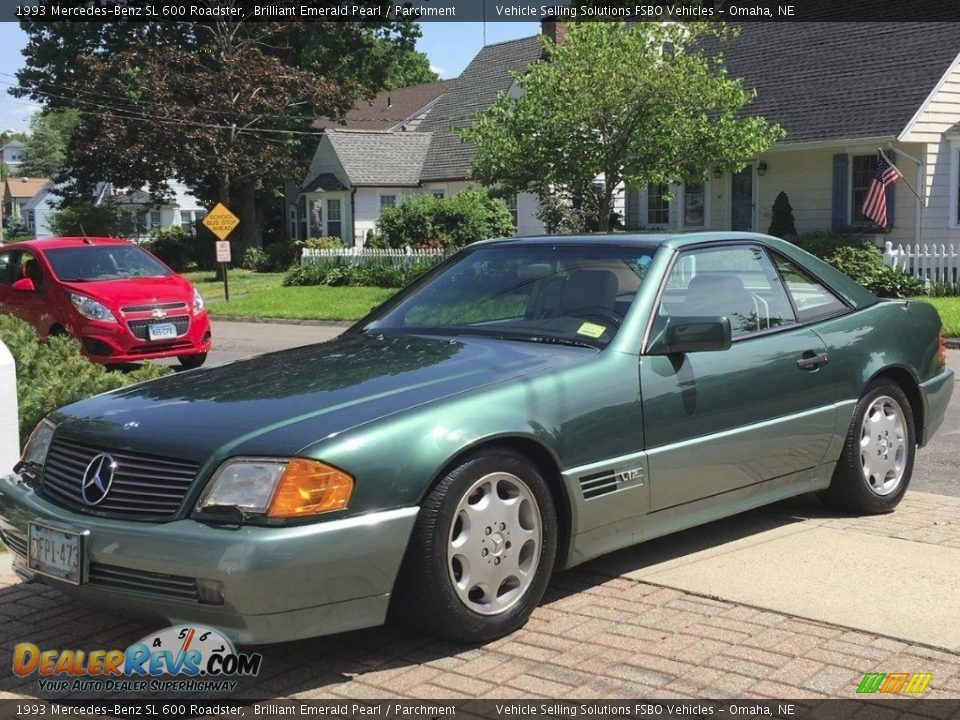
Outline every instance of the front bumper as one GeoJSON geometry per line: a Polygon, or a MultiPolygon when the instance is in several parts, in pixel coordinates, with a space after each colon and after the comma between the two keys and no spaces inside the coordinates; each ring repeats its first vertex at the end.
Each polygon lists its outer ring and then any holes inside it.
{"type": "Polygon", "coordinates": [[[43,582],[91,603],[165,618],[170,624],[197,623],[215,627],[240,644],[267,644],[379,625],[384,622],[389,599],[419,508],[413,507],[384,511],[351,518],[290,527],[216,526],[187,519],[158,524],[103,519],[72,512],[46,501],[16,475],[0,477],[0,531],[14,555],[14,566],[21,578],[43,582]],[[85,581],[77,587],[31,572],[23,559],[28,522],[38,518],[89,531],[84,547],[85,581]],[[222,605],[183,595],[189,580],[222,589],[222,605]]]}
{"type": "Polygon", "coordinates": [[[954,371],[946,368],[944,371],[920,385],[923,404],[924,428],[918,428],[919,434],[918,443],[921,447],[928,442],[943,423],[955,385],[954,371]]]}
{"type": "Polygon", "coordinates": [[[151,341],[135,336],[131,323],[143,323],[151,321],[149,315],[142,313],[124,316],[116,323],[109,323],[90,321],[77,329],[83,353],[92,361],[99,363],[131,363],[145,360],[208,353],[212,348],[212,335],[210,322],[207,313],[203,311],[194,315],[177,316],[186,323],[186,331],[174,339],[163,341],[151,341]]]}

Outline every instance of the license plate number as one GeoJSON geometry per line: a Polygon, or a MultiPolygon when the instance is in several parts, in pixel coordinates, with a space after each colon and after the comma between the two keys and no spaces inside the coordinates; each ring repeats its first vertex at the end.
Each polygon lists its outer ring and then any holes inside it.
{"type": "Polygon", "coordinates": [[[82,574],[83,532],[57,527],[34,521],[29,524],[29,535],[27,564],[30,569],[38,573],[55,578],[77,585],[81,584],[82,574]]]}
{"type": "Polygon", "coordinates": [[[150,340],[159,340],[176,339],[178,335],[175,324],[165,323],[163,324],[156,324],[148,326],[148,336],[150,340]]]}

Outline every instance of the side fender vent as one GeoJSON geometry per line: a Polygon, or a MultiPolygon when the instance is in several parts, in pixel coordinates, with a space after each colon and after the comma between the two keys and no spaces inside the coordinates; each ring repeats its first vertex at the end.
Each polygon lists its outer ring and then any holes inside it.
{"type": "Polygon", "coordinates": [[[587,500],[607,494],[616,491],[619,485],[616,472],[609,470],[581,477],[579,481],[584,498],[587,500]]]}

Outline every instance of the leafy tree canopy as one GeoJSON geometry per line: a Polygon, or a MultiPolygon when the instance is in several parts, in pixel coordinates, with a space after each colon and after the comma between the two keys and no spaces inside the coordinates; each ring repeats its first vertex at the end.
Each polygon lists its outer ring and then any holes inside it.
{"type": "Polygon", "coordinates": [[[742,113],[755,94],[725,72],[721,54],[704,51],[705,44],[714,44],[732,32],[718,23],[656,23],[572,22],[565,44],[558,46],[543,38],[547,58],[515,77],[521,93],[503,97],[480,115],[474,125],[461,132],[462,139],[476,143],[472,173],[477,180],[509,192],[524,191],[581,198],[597,197],[596,217],[601,230],[608,229],[613,197],[621,183],[636,187],[680,180],[703,181],[714,167],[731,172],[785,134],[778,126],[742,113]],[[600,193],[589,189],[600,180],[600,193]]]}
{"type": "Polygon", "coordinates": [[[71,108],[61,110],[50,110],[34,114],[30,123],[31,132],[26,138],[21,167],[19,173],[26,176],[41,177],[52,177],[65,167],[66,163],[68,145],[74,129],[80,120],[79,112],[71,108]]]}

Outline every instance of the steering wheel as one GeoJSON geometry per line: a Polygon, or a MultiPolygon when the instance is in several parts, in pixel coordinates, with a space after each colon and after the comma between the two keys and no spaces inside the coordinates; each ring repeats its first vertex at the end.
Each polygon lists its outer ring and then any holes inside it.
{"type": "Polygon", "coordinates": [[[562,317],[576,316],[594,320],[599,319],[604,321],[616,328],[620,326],[623,318],[612,309],[600,306],[587,306],[589,307],[575,308],[561,314],[562,317]]]}

